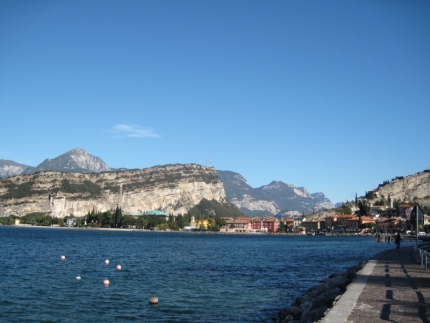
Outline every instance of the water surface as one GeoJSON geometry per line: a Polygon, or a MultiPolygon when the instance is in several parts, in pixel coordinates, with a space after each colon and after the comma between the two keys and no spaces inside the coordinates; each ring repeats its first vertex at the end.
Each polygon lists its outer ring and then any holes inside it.
{"type": "Polygon", "coordinates": [[[388,248],[395,248],[394,244],[376,243],[373,238],[271,235],[240,235],[132,232],[13,227],[0,227],[0,309],[0,322],[225,322],[270,322],[280,309],[293,302],[296,297],[332,273],[340,272],[363,261],[388,248]],[[159,304],[155,306],[148,305],[148,298],[154,295],[159,298],[159,304]],[[101,283],[107,278],[111,284],[106,287],[101,283]],[[121,271],[114,269],[118,263],[123,267],[121,271]],[[109,266],[104,263],[105,259],[111,260],[109,266]],[[66,259],[61,262],[60,255],[65,255],[66,259]],[[83,278],[79,281],[75,279],[77,275],[83,278]]]}

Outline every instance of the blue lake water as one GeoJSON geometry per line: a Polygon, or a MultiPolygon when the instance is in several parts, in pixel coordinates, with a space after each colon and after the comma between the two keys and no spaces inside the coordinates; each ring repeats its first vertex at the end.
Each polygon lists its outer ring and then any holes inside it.
{"type": "Polygon", "coordinates": [[[0,227],[0,322],[218,322],[271,322],[280,309],[292,303],[296,297],[331,274],[340,272],[363,261],[388,248],[395,248],[395,244],[377,243],[373,238],[271,235],[236,235],[134,232],[13,227],[0,227]],[[159,305],[148,305],[148,299],[153,295],[159,298],[159,305]],[[102,285],[105,278],[111,282],[109,286],[102,285]],[[121,271],[114,269],[118,263],[123,267],[121,271]],[[60,258],[61,254],[67,256],[63,262],[60,258]],[[108,266],[103,262],[107,259],[111,260],[108,266]],[[81,280],[76,279],[77,274],[81,276],[81,280]]]}

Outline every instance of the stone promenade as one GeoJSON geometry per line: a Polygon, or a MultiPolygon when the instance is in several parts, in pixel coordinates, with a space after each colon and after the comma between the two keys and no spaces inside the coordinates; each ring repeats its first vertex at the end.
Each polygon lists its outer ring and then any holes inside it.
{"type": "Polygon", "coordinates": [[[404,247],[398,251],[394,249],[384,252],[377,257],[368,261],[336,304],[321,321],[325,323],[356,322],[364,323],[387,322],[402,322],[406,323],[425,322],[430,323],[430,275],[420,264],[416,263],[413,253],[413,247],[404,247]]]}

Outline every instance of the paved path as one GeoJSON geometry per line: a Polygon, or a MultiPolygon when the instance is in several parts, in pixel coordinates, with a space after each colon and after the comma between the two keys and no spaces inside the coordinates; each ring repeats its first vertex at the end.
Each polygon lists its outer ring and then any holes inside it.
{"type": "Polygon", "coordinates": [[[362,323],[387,322],[399,322],[410,323],[421,322],[430,323],[430,274],[414,260],[413,247],[400,248],[400,251],[390,250],[381,254],[376,258],[370,260],[357,275],[354,281],[336,304],[321,322],[325,323],[356,322],[362,323]]]}

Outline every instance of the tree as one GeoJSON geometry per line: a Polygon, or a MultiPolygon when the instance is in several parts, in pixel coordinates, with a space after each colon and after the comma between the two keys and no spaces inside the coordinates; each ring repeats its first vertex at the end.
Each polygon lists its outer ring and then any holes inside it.
{"type": "Polygon", "coordinates": [[[339,213],[340,212],[343,214],[352,214],[352,211],[349,205],[344,204],[337,209],[339,209],[339,213]]]}
{"type": "Polygon", "coordinates": [[[173,223],[175,219],[174,218],[173,214],[169,214],[168,218],[168,222],[171,223],[173,223]]]}
{"type": "Polygon", "coordinates": [[[285,233],[286,231],[286,226],[284,222],[282,221],[280,221],[279,232],[281,233],[285,233]]]}
{"type": "Polygon", "coordinates": [[[117,206],[114,217],[114,222],[113,220],[114,227],[120,227],[122,224],[122,211],[120,207],[118,206],[117,206]]]}
{"type": "Polygon", "coordinates": [[[359,212],[360,216],[365,216],[369,215],[370,209],[366,201],[361,201],[361,199],[358,203],[359,212]]]}
{"type": "Polygon", "coordinates": [[[183,223],[184,223],[182,214],[179,214],[177,217],[177,224],[180,229],[181,229],[185,226],[184,225],[183,223]]]}

